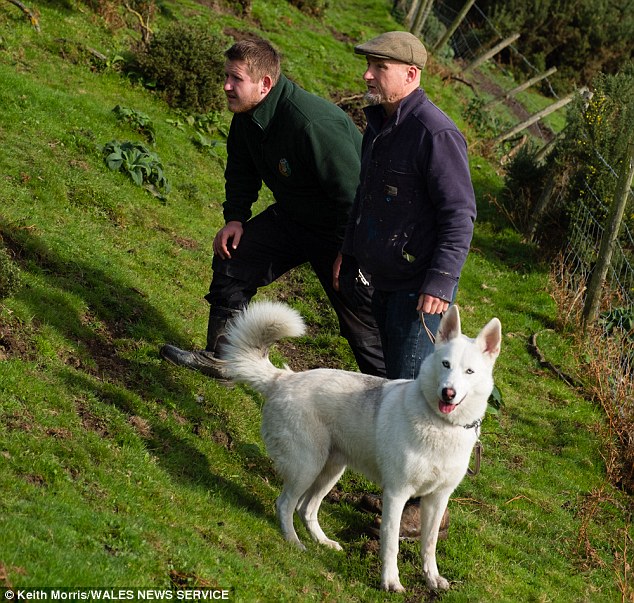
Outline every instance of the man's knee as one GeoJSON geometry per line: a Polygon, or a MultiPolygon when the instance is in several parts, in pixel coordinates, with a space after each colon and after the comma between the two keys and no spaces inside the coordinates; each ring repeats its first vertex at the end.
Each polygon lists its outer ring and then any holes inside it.
{"type": "Polygon", "coordinates": [[[240,279],[220,272],[214,272],[208,293],[204,296],[210,305],[212,312],[217,309],[220,316],[228,311],[232,311],[244,309],[255,294],[257,290],[249,284],[248,280],[244,279],[240,279]]]}

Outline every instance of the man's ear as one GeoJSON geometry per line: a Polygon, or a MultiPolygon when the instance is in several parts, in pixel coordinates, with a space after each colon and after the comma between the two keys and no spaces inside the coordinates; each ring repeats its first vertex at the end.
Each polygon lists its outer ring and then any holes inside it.
{"type": "Polygon", "coordinates": [[[406,79],[407,83],[411,83],[413,82],[418,78],[419,70],[416,66],[412,65],[409,65],[407,69],[406,75],[406,79]]]}
{"type": "Polygon", "coordinates": [[[262,78],[261,85],[261,93],[262,97],[265,97],[269,93],[273,86],[273,81],[271,77],[272,76],[266,75],[262,78]]]}

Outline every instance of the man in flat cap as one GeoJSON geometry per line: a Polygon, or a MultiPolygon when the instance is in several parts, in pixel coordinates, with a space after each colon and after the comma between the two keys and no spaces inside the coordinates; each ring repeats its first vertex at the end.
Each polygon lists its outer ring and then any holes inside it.
{"type": "Polygon", "coordinates": [[[351,254],[371,276],[374,288],[373,311],[379,324],[388,378],[416,378],[423,359],[434,349],[426,328],[435,335],[442,315],[455,298],[458,280],[470,246],[476,214],[475,198],[470,176],[466,141],[452,120],[433,103],[420,86],[421,74],[427,59],[426,49],[417,37],[408,32],[392,31],[381,35],[355,47],[355,52],[366,56],[367,68],[363,76],[367,86],[366,99],[371,105],[364,109],[368,124],[363,137],[360,183],[350,217],[342,249],[344,262],[351,254]]]}
{"type": "MultiPolygon", "coordinates": [[[[355,53],[367,56],[367,68],[363,76],[367,86],[366,99],[371,105],[364,109],[368,124],[363,137],[360,183],[348,224],[340,259],[345,265],[353,255],[363,271],[371,274],[373,287],[372,310],[378,322],[388,378],[415,378],[425,357],[433,351],[433,338],[438,328],[442,314],[454,300],[459,277],[470,246],[476,214],[476,205],[469,169],[466,141],[452,120],[434,105],[420,86],[421,74],[427,59],[426,49],[419,39],[411,33],[392,30],[355,47],[355,53]]],[[[337,277],[335,264],[334,281],[336,287],[337,277]]]]}

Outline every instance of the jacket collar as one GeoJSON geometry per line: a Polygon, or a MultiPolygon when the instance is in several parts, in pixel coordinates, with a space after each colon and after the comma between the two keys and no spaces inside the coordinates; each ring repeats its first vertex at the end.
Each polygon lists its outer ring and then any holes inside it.
{"type": "Polygon", "coordinates": [[[423,88],[417,88],[401,101],[396,110],[388,119],[382,105],[374,105],[363,108],[369,126],[374,130],[376,135],[383,129],[387,130],[397,126],[405,119],[418,104],[425,102],[427,98],[423,88]]]}
{"type": "Polygon", "coordinates": [[[281,98],[288,95],[293,84],[282,74],[277,83],[270,91],[263,101],[259,104],[251,114],[251,119],[263,129],[261,130],[266,130],[273,118],[276,112],[278,104],[281,98]]]}

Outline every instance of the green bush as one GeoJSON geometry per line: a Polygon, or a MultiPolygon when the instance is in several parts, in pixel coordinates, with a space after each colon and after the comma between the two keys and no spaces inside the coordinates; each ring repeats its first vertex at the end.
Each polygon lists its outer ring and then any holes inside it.
{"type": "MultiPolygon", "coordinates": [[[[631,125],[634,121],[634,65],[629,64],[620,73],[613,75],[600,74],[593,82],[591,98],[579,96],[569,107],[565,131],[545,165],[538,158],[538,152],[530,146],[523,149],[505,167],[505,209],[522,232],[525,218],[528,223],[533,218],[532,211],[542,192],[552,187],[547,206],[543,207],[539,220],[540,242],[556,250],[556,243],[565,244],[579,219],[583,220],[588,211],[599,224],[604,223],[608,209],[613,200],[618,175],[622,169],[628,143],[632,135],[631,125]],[[585,208],[586,213],[578,214],[580,204],[585,208]]],[[[588,261],[592,261],[599,244],[599,239],[588,242],[588,261]]],[[[634,211],[630,210],[625,213],[624,222],[630,230],[634,229],[634,211]]]]}
{"type": "Polygon", "coordinates": [[[218,37],[211,35],[204,27],[176,22],[153,36],[148,44],[135,54],[135,64],[131,67],[142,79],[146,85],[152,86],[161,93],[170,106],[201,113],[220,109],[224,104],[223,84],[224,74],[224,42],[218,37]]]}
{"type": "Polygon", "coordinates": [[[14,294],[19,290],[21,283],[21,272],[18,266],[13,260],[6,249],[4,247],[0,247],[0,300],[7,298],[14,294]]]}
{"type": "Polygon", "coordinates": [[[297,8],[301,11],[312,16],[319,17],[323,15],[329,4],[328,0],[289,0],[289,3],[297,8]]]}
{"type": "Polygon", "coordinates": [[[534,145],[529,143],[520,149],[518,153],[504,166],[505,176],[505,186],[501,201],[505,209],[505,213],[509,216],[516,228],[526,235],[535,206],[544,187],[548,172],[547,166],[537,160],[537,149],[534,145]]]}
{"type": "Polygon", "coordinates": [[[527,61],[511,52],[502,52],[497,60],[506,62],[519,81],[550,66],[556,65],[559,71],[548,79],[563,91],[578,84],[588,84],[600,73],[615,73],[621,65],[632,57],[632,40],[634,36],[634,12],[626,0],[617,0],[613,2],[598,2],[594,0],[479,0],[478,9],[495,25],[494,29],[482,19],[481,30],[477,33],[481,43],[492,42],[500,31],[502,36],[521,31],[521,36],[513,46],[527,61]]]}
{"type": "MultiPolygon", "coordinates": [[[[577,206],[580,199],[594,214],[596,219],[602,222],[613,199],[617,180],[625,159],[628,141],[632,139],[632,125],[634,121],[634,63],[628,63],[622,71],[614,75],[601,74],[594,80],[591,88],[592,96],[589,100],[579,98],[568,110],[566,136],[559,146],[557,156],[560,164],[575,167],[569,181],[566,205],[571,209],[577,206]]],[[[634,228],[634,219],[630,212],[624,220],[630,228],[634,228]]]]}

